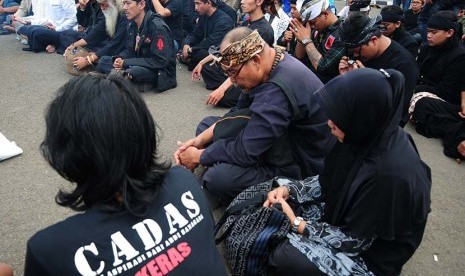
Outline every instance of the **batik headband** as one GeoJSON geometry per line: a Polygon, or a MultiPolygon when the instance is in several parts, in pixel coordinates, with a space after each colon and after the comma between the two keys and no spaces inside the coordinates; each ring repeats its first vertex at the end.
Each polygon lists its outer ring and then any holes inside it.
{"type": "Polygon", "coordinates": [[[230,44],[220,52],[209,51],[210,55],[214,58],[215,62],[218,62],[223,65],[227,67],[231,67],[236,65],[241,64],[247,61],[257,54],[263,51],[266,44],[259,34],[257,30],[255,30],[246,37],[238,41],[234,42],[230,44]]]}

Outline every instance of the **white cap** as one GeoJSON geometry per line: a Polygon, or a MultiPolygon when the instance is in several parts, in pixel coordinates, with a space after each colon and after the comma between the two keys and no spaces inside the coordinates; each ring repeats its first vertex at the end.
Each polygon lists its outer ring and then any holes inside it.
{"type": "Polygon", "coordinates": [[[300,13],[303,20],[304,21],[313,20],[329,7],[329,0],[314,0],[309,2],[304,5],[303,6],[300,13]]]}

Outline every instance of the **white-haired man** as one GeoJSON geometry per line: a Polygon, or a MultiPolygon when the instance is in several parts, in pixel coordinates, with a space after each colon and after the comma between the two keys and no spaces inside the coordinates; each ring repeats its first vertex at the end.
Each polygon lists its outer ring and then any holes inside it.
{"type": "Polygon", "coordinates": [[[74,65],[79,71],[93,64],[96,64],[101,56],[110,56],[115,55],[124,49],[128,34],[127,29],[128,21],[124,13],[122,6],[122,2],[118,0],[96,0],[102,15],[103,20],[96,19],[94,24],[91,29],[80,39],[68,46],[73,48],[78,46],[87,48],[90,52],[88,57],[78,57],[74,59],[74,65]]]}

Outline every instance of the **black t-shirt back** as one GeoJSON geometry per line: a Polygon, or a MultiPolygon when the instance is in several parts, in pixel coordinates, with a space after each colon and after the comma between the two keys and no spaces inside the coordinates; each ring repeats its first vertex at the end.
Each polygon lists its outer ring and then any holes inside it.
{"type": "Polygon", "coordinates": [[[182,23],[183,23],[182,19],[183,13],[182,0],[169,0],[164,6],[165,8],[170,10],[171,14],[172,15],[164,19],[165,21],[170,28],[174,39],[176,40],[180,48],[181,44],[182,38],[182,23]]]}
{"type": "Polygon", "coordinates": [[[262,38],[264,39],[266,43],[272,47],[274,42],[274,32],[270,24],[264,17],[261,18],[257,20],[253,21],[246,20],[241,25],[249,28],[253,30],[257,30],[262,38]]]}

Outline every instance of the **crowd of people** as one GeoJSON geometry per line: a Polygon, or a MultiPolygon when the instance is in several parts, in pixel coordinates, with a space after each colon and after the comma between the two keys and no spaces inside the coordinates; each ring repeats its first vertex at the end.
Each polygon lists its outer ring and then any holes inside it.
{"type": "MultiPolygon", "coordinates": [[[[282,0],[244,0],[238,1],[202,0],[0,0],[1,34],[15,34],[27,52],[64,53],[77,76],[60,88],[46,112],[46,135],[41,147],[42,155],[58,173],[74,185],[72,190],[60,190],[55,199],[59,205],[83,212],[38,232],[28,242],[24,275],[187,275],[227,275],[227,270],[213,240],[214,222],[205,193],[217,200],[219,205],[227,206],[242,190],[274,178],[281,186],[269,192],[265,207],[279,203],[293,226],[287,238],[272,249],[267,260],[270,275],[397,275],[421,243],[430,207],[431,172],[420,158],[413,140],[402,128],[410,121],[421,136],[442,138],[445,154],[455,159],[465,159],[465,90],[464,1],[444,0],[429,1],[405,0],[383,8],[378,16],[370,17],[368,0],[348,0],[346,10],[338,14],[327,0],[291,0],[288,11],[282,0]],[[177,87],[176,67],[177,63],[184,64],[192,73],[192,81],[203,81],[210,92],[205,104],[231,108],[223,117],[209,116],[200,121],[193,138],[179,143],[174,156],[175,167],[157,155],[156,125],[139,92],[151,91],[162,92],[177,87]],[[296,213],[295,205],[303,212],[296,213]]],[[[9,267],[0,265],[0,275],[10,273],[9,267]]]]}

